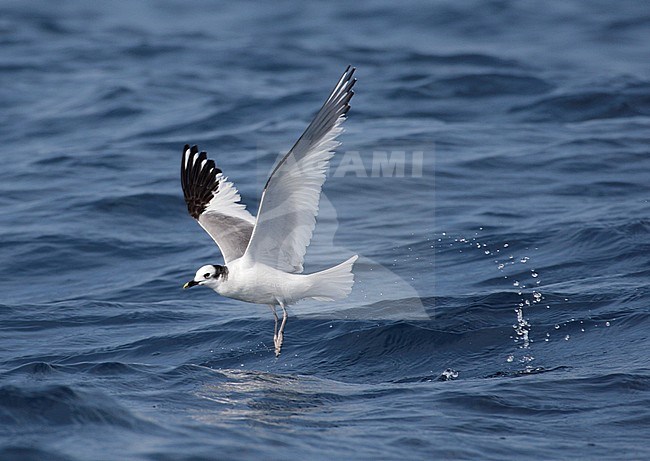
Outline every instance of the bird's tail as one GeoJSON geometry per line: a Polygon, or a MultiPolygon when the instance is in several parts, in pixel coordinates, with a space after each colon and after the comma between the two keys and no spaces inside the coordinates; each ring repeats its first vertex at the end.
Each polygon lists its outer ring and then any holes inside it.
{"type": "Polygon", "coordinates": [[[354,275],[352,270],[353,265],[358,258],[357,254],[344,262],[331,268],[315,273],[307,275],[312,281],[312,285],[306,297],[321,301],[332,301],[346,298],[351,292],[354,281],[354,275]]]}

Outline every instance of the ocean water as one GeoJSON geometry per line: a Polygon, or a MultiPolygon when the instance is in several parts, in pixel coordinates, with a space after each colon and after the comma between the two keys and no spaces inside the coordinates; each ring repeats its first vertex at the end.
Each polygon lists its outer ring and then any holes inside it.
{"type": "Polygon", "coordinates": [[[0,460],[423,459],[650,459],[650,15],[644,2],[382,1],[299,3],[8,1],[0,3],[0,134],[3,165],[0,178],[0,460]],[[282,356],[274,358],[270,309],[223,298],[206,289],[180,290],[200,265],[220,262],[219,250],[186,213],[179,182],[180,154],[185,142],[205,148],[238,187],[253,213],[266,178],[278,156],[293,144],[348,63],[357,66],[358,81],[341,147],[331,164],[314,241],[307,254],[306,271],[320,270],[358,253],[357,283],[350,299],[340,303],[302,303],[291,307],[282,356]]]}

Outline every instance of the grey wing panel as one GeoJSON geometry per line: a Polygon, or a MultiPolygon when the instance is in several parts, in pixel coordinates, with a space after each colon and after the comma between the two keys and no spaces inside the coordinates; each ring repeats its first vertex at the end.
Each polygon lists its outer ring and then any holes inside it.
{"type": "Polygon", "coordinates": [[[209,211],[202,214],[198,220],[199,223],[213,239],[219,247],[226,263],[233,260],[237,259],[243,255],[249,243],[253,230],[253,224],[249,222],[239,218],[222,214],[214,211],[209,211]]]}
{"type": "Polygon", "coordinates": [[[289,152],[283,158],[274,169],[266,183],[265,189],[268,187],[276,171],[293,156],[295,161],[299,161],[304,155],[308,154],[312,147],[325,137],[336,125],[339,117],[346,115],[350,108],[349,102],[354,94],[353,87],[357,80],[352,77],[356,69],[348,66],[336,85],[328,98],[312,121],[289,152]]]}

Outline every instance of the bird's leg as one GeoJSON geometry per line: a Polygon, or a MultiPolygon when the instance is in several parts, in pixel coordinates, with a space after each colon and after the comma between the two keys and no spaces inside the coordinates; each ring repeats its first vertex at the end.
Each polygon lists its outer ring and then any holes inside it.
{"type": "Polygon", "coordinates": [[[275,351],[277,358],[280,354],[283,341],[283,334],[286,323],[287,322],[288,314],[284,303],[280,302],[280,306],[283,311],[283,316],[281,325],[279,330],[277,334],[277,339],[275,351]]]}
{"type": "Polygon", "coordinates": [[[278,344],[277,343],[278,323],[279,319],[277,314],[275,305],[269,305],[273,314],[275,322],[274,327],[274,345],[278,344]]]}

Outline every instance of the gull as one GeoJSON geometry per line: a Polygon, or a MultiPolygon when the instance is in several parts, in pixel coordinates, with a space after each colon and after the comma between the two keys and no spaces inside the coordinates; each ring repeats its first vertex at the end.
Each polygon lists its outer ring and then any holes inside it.
{"type": "Polygon", "coordinates": [[[342,300],[348,296],[354,283],[353,265],[359,256],[355,255],[344,262],[328,269],[310,274],[303,274],[303,261],[315,227],[320,197],[330,160],[340,143],[337,138],[343,130],[342,124],[350,107],[349,103],[354,93],[351,89],[357,80],[352,77],[355,69],[348,66],[323,105],[299,139],[274,168],[264,187],[256,218],[246,209],[236,188],[210,158],[196,146],[184,145],[181,166],[181,185],[189,213],[218,245],[225,265],[211,264],[202,266],[183,288],[199,285],[207,286],[223,296],[247,302],[269,305],[275,318],[274,337],[275,355],[279,357],[288,315],[286,307],[303,299],[326,301],[342,300]],[[282,322],[278,329],[277,305],[282,309],[282,322]]]}

